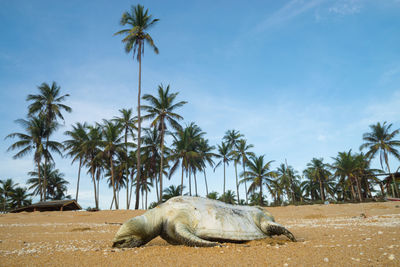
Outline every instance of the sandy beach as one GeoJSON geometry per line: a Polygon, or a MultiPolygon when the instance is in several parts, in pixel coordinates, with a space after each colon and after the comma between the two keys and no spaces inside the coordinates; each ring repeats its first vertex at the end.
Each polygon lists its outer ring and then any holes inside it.
{"type": "Polygon", "coordinates": [[[89,212],[83,211],[18,213],[18,214],[0,214],[0,266],[154,266],[400,266],[400,203],[392,202],[378,203],[327,205],[295,206],[268,208],[278,222],[284,225],[294,233],[300,242],[293,243],[282,237],[268,238],[241,244],[226,243],[223,247],[201,248],[170,245],[158,237],[143,247],[128,249],[111,249],[111,240],[120,226],[114,223],[121,223],[132,217],[140,215],[144,211],[133,211],[129,210],[89,212]]]}

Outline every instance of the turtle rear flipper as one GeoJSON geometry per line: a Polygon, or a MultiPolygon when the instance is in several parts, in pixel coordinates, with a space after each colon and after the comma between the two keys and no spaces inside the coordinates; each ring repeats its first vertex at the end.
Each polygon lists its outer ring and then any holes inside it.
{"type": "Polygon", "coordinates": [[[181,223],[179,223],[175,225],[175,235],[179,243],[189,246],[198,247],[210,247],[219,246],[219,243],[206,240],[200,238],[192,233],[185,224],[181,223]]]}

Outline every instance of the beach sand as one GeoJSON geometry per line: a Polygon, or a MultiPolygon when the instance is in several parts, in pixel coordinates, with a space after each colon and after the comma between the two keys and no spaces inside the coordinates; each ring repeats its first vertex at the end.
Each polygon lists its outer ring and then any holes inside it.
{"type": "Polygon", "coordinates": [[[140,215],[144,212],[131,210],[88,212],[82,211],[18,213],[0,215],[0,266],[400,266],[400,203],[392,202],[379,203],[328,205],[293,206],[268,208],[278,222],[287,227],[301,241],[293,243],[282,237],[267,238],[242,244],[226,243],[224,247],[200,248],[170,245],[160,238],[154,239],[144,247],[120,250],[111,248],[111,241],[120,225],[111,223],[121,223],[132,217],[140,215]]]}

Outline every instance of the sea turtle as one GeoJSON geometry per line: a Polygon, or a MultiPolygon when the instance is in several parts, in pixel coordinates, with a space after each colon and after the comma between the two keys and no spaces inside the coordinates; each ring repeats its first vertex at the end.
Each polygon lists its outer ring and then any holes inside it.
{"type": "Polygon", "coordinates": [[[220,201],[197,197],[181,196],[172,198],[166,202],[148,211],[142,215],[131,219],[124,223],[118,231],[113,241],[113,246],[118,248],[137,247],[144,245],[154,238],[160,236],[169,243],[176,245],[180,244],[190,246],[208,247],[220,245],[216,242],[241,242],[259,239],[276,235],[284,235],[293,241],[296,241],[294,235],[284,227],[274,222],[272,215],[263,208],[258,206],[243,206],[226,204],[220,201]]]}

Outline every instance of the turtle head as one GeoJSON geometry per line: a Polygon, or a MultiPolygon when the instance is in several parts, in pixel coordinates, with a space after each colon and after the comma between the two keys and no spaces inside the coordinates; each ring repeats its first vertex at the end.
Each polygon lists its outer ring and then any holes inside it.
{"type": "Polygon", "coordinates": [[[148,242],[143,240],[142,235],[141,237],[140,225],[141,227],[140,221],[136,218],[132,218],[134,219],[129,220],[122,225],[116,234],[113,240],[113,244],[112,247],[121,248],[129,248],[138,247],[143,245],[148,242]]]}
{"type": "Polygon", "coordinates": [[[140,239],[136,238],[133,236],[120,237],[116,236],[113,240],[113,244],[112,247],[115,248],[129,248],[138,247],[142,246],[145,242],[144,242],[140,239]]]}

